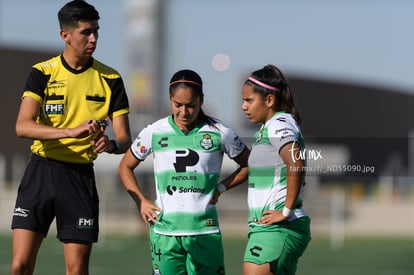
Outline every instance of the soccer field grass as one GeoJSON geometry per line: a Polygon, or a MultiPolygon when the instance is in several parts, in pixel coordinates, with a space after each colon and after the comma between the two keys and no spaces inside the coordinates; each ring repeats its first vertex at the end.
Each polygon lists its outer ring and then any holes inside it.
{"type": "MultiPolygon", "coordinates": [[[[395,275],[409,275],[414,274],[414,240],[409,238],[358,238],[346,239],[343,248],[336,250],[331,250],[328,238],[314,237],[304,255],[300,260],[297,275],[350,275],[384,275],[388,274],[395,275]]],[[[90,274],[94,275],[147,275],[151,273],[148,237],[134,236],[101,236],[99,243],[94,245],[90,266],[90,274]]],[[[51,234],[44,242],[39,253],[35,274],[42,275],[55,275],[64,274],[64,266],[62,246],[51,234]]],[[[224,236],[224,242],[226,269],[228,275],[236,275],[241,274],[242,266],[242,257],[246,239],[234,239],[224,236]]],[[[11,241],[10,234],[5,237],[4,233],[0,238],[0,274],[8,274],[11,255],[11,241]]]]}

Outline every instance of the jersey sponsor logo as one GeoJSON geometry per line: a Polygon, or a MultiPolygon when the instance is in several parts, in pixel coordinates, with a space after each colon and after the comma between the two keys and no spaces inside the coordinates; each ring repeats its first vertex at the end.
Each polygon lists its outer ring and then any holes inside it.
{"type": "Polygon", "coordinates": [[[280,137],[280,141],[282,141],[286,139],[296,139],[296,136],[293,134],[286,134],[288,135],[283,135],[280,137]]]}
{"type": "Polygon", "coordinates": [[[284,135],[285,135],[289,133],[289,132],[293,132],[292,129],[286,127],[284,128],[275,130],[275,134],[279,134],[281,131],[283,136],[284,135]]]}
{"type": "Polygon", "coordinates": [[[168,194],[172,196],[173,194],[177,189],[177,187],[175,186],[168,185],[166,189],[168,194]]]}
{"type": "Polygon", "coordinates": [[[140,154],[144,154],[148,152],[147,151],[148,149],[143,145],[139,142],[138,142],[136,146],[137,146],[137,149],[140,154]]]}
{"type": "Polygon", "coordinates": [[[49,90],[50,89],[58,89],[65,88],[67,85],[66,80],[54,80],[50,82],[49,82],[47,86],[49,90]]]}
{"type": "Polygon", "coordinates": [[[90,229],[94,227],[94,219],[92,218],[80,217],[78,220],[77,228],[82,229],[90,229]]]}
{"type": "Polygon", "coordinates": [[[206,150],[208,150],[212,148],[213,146],[213,141],[210,134],[205,134],[202,136],[202,140],[200,142],[201,147],[206,150]]]}
{"type": "Polygon", "coordinates": [[[13,216],[26,217],[29,215],[30,210],[24,209],[20,207],[18,207],[14,209],[14,211],[13,216]]]}
{"type": "Polygon", "coordinates": [[[179,187],[178,192],[181,193],[204,193],[205,189],[206,188],[199,188],[191,186],[192,187],[179,187]]]}
{"type": "Polygon", "coordinates": [[[200,188],[192,186],[190,187],[179,187],[172,185],[168,185],[166,189],[168,194],[171,196],[176,192],[181,193],[203,193],[205,192],[205,188],[200,188]]]}
{"type": "Polygon", "coordinates": [[[186,172],[186,167],[189,166],[193,166],[197,164],[199,160],[199,155],[194,151],[190,149],[185,149],[187,150],[176,150],[176,161],[174,164],[175,172],[180,173],[186,172]]]}
{"type": "Polygon", "coordinates": [[[159,147],[165,148],[163,147],[168,147],[168,143],[165,143],[168,141],[168,137],[162,137],[158,142],[158,144],[161,146],[159,147]]]}
{"type": "MultiPolygon", "coordinates": [[[[187,173],[187,167],[195,166],[199,161],[199,157],[198,153],[190,149],[186,149],[184,150],[175,150],[176,156],[176,160],[174,164],[175,171],[178,173],[187,173]]],[[[206,188],[199,188],[191,186],[192,187],[179,187],[172,185],[168,185],[166,189],[167,193],[172,196],[175,192],[182,193],[204,193],[206,188]]],[[[197,181],[197,175],[189,175],[185,174],[183,175],[175,175],[171,176],[171,180],[179,182],[180,181],[197,181]]]]}
{"type": "Polygon", "coordinates": [[[180,175],[176,176],[172,176],[171,179],[173,181],[189,181],[189,180],[193,181],[197,180],[197,177],[193,175],[180,175]]]}
{"type": "Polygon", "coordinates": [[[60,115],[64,114],[64,104],[45,104],[44,110],[47,115],[56,115],[56,114],[60,115]]]}
{"type": "Polygon", "coordinates": [[[260,255],[260,253],[259,252],[263,250],[262,248],[258,246],[254,246],[254,247],[249,249],[250,252],[252,256],[259,257],[260,255]]]}

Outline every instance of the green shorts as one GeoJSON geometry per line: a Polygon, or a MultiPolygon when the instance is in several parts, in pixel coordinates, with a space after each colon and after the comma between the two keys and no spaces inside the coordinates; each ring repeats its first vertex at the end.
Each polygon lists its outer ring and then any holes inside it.
{"type": "Polygon", "coordinates": [[[259,265],[269,263],[270,265],[270,270],[275,274],[295,274],[299,257],[302,255],[311,239],[310,226],[310,219],[307,217],[302,217],[291,222],[286,222],[278,224],[277,226],[256,227],[251,227],[248,236],[248,241],[244,256],[244,262],[251,262],[259,265]]]}
{"type": "Polygon", "coordinates": [[[218,233],[192,236],[170,236],[158,234],[153,232],[153,228],[151,225],[150,238],[153,274],[196,275],[225,275],[224,262],[224,255],[221,234],[218,233]]]}

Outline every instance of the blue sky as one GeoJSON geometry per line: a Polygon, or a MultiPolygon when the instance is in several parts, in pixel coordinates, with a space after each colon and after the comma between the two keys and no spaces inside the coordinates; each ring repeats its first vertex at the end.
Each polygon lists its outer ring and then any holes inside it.
{"type": "MultiPolygon", "coordinates": [[[[177,52],[182,51],[187,59],[195,51],[199,51],[204,59],[216,52],[227,52],[232,58],[234,67],[256,67],[270,61],[292,72],[302,74],[336,78],[354,81],[369,82],[410,89],[414,88],[414,78],[410,76],[412,71],[414,42],[411,30],[414,20],[411,15],[414,10],[414,3],[407,1],[320,1],[279,1],[265,0],[258,3],[251,1],[205,1],[204,4],[182,5],[175,4],[173,13],[176,30],[172,36],[181,32],[176,29],[187,31],[186,42],[178,40],[173,51],[177,52]],[[194,28],[186,27],[189,19],[194,28]],[[193,41],[190,35],[194,35],[193,41]]],[[[173,55],[172,63],[179,64],[183,55],[173,55]]]]}
{"type": "Polygon", "coordinates": [[[386,88],[410,93],[414,91],[413,62],[414,37],[412,34],[414,1],[372,1],[350,0],[344,1],[326,0],[304,1],[276,1],[272,0],[250,1],[229,0],[225,1],[202,1],[180,0],[170,4],[169,45],[167,69],[172,73],[174,68],[190,64],[203,74],[207,91],[217,92],[218,96],[207,99],[214,113],[222,114],[225,120],[234,121],[237,117],[232,114],[240,111],[239,92],[245,74],[268,63],[273,63],[280,67],[288,77],[292,74],[349,82],[386,88]],[[232,63],[226,72],[215,72],[210,65],[211,58],[217,53],[227,53],[232,63]],[[216,104],[224,101],[229,102],[225,104],[216,104]]]}
{"type": "MultiPolygon", "coordinates": [[[[412,33],[414,1],[356,0],[340,1],[336,0],[292,1],[263,0],[259,1],[247,0],[207,1],[175,0],[167,2],[165,53],[166,59],[162,61],[164,75],[160,76],[162,83],[167,83],[171,75],[177,70],[185,67],[194,69],[202,75],[205,83],[205,88],[210,94],[206,95],[206,105],[225,119],[235,119],[227,109],[236,110],[239,106],[239,90],[245,74],[268,63],[273,63],[280,67],[287,75],[291,74],[350,82],[388,88],[414,94],[413,63],[414,37],[412,33]],[[212,58],[218,54],[224,54],[231,60],[228,69],[224,71],[217,71],[211,66],[212,58]],[[223,106],[216,105],[217,99],[229,101],[229,105],[223,106]]],[[[20,47],[34,47],[58,50],[62,49],[63,44],[58,35],[57,10],[67,1],[45,0],[0,0],[0,43],[4,45],[12,45],[20,47]]],[[[122,1],[104,0],[90,0],[101,13],[99,46],[95,56],[125,74],[128,60],[125,45],[126,30],[125,8],[122,1]]]]}

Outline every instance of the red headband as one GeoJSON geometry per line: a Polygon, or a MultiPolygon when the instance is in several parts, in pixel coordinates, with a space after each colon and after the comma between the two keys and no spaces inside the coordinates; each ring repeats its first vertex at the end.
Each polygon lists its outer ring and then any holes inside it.
{"type": "Polygon", "coordinates": [[[271,86],[260,81],[256,79],[251,76],[247,78],[249,79],[247,80],[249,80],[258,85],[265,88],[275,91],[280,91],[280,89],[273,86],[271,86]]]}

